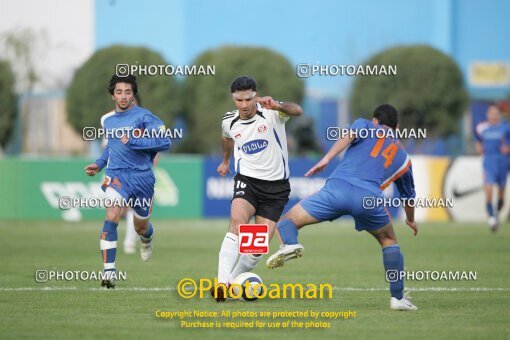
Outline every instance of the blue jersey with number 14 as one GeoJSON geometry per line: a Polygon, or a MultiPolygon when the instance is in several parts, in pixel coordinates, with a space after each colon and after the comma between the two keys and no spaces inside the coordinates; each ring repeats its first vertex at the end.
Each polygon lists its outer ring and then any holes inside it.
{"type": "Polygon", "coordinates": [[[356,132],[357,138],[353,140],[346,152],[342,160],[330,176],[329,179],[341,179],[347,181],[353,185],[366,189],[375,194],[381,193],[381,189],[383,189],[394,181],[398,189],[402,196],[407,198],[414,197],[414,185],[412,177],[411,164],[409,156],[398,139],[392,137],[388,132],[389,127],[380,125],[376,126],[371,121],[364,119],[358,119],[351,125],[350,129],[356,132]],[[377,136],[384,136],[381,139],[377,136]]]}

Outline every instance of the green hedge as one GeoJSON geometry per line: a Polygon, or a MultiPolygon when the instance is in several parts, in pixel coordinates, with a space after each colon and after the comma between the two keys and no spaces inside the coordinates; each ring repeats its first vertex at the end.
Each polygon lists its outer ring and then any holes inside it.
{"type": "Polygon", "coordinates": [[[419,45],[393,47],[375,55],[362,64],[369,65],[397,65],[397,76],[358,76],[355,80],[350,100],[352,114],[356,117],[362,117],[369,118],[376,107],[383,103],[393,104],[399,111],[400,128],[427,128],[427,135],[434,136],[446,136],[457,132],[459,125],[459,121],[468,103],[468,95],[464,85],[461,71],[453,59],[441,52],[429,46],[419,45]]]}
{"type": "MultiPolygon", "coordinates": [[[[84,126],[94,126],[99,127],[101,116],[115,107],[110,94],[107,90],[109,80],[114,73],[117,64],[127,64],[156,65],[167,64],[160,54],[143,47],[132,47],[116,45],[102,49],[93,54],[76,72],[67,93],[68,119],[77,132],[81,134],[84,126]]],[[[175,116],[180,112],[182,103],[177,80],[173,77],[159,76],[137,76],[138,90],[143,106],[161,118],[167,126],[171,125],[175,116]]]]}
{"type": "Polygon", "coordinates": [[[14,88],[15,84],[15,77],[10,65],[9,62],[0,60],[0,130],[0,145],[5,146],[13,131],[15,123],[16,111],[16,97],[14,88]]]}
{"type": "Polygon", "coordinates": [[[304,85],[302,80],[296,76],[295,69],[284,56],[266,48],[252,47],[227,46],[207,51],[198,56],[192,64],[201,65],[215,65],[216,71],[214,76],[202,77],[187,77],[184,86],[184,108],[188,131],[182,144],[178,147],[179,151],[197,153],[216,153],[220,151],[221,123],[223,114],[236,109],[230,94],[230,84],[237,77],[241,75],[249,75],[256,79],[260,96],[269,95],[276,99],[300,103],[303,97],[304,85]]]}

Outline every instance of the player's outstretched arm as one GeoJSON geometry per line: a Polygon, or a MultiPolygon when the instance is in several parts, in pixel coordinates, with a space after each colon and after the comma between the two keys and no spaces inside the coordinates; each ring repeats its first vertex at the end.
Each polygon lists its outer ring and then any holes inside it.
{"type": "Polygon", "coordinates": [[[151,114],[144,115],[144,129],[149,132],[150,137],[134,138],[130,138],[128,139],[125,135],[121,140],[121,142],[126,145],[130,148],[134,150],[142,150],[158,152],[168,150],[171,145],[171,139],[164,136],[165,126],[161,120],[155,116],[151,114]]]}
{"type": "Polygon", "coordinates": [[[322,159],[305,174],[305,178],[306,177],[312,176],[324,170],[332,159],[347,148],[352,142],[354,139],[353,135],[346,138],[342,138],[335,142],[335,143],[322,159]]]}
{"type": "Polygon", "coordinates": [[[298,116],[302,115],[303,111],[301,107],[297,104],[290,102],[276,102],[273,98],[269,96],[263,97],[257,97],[257,102],[261,104],[264,108],[278,111],[283,113],[288,116],[298,116]]]}
{"type": "Polygon", "coordinates": [[[167,150],[170,148],[171,142],[170,138],[161,138],[157,137],[153,138],[140,138],[128,139],[127,137],[123,137],[121,141],[129,147],[134,150],[142,150],[158,152],[167,150]]]}
{"type": "Polygon", "coordinates": [[[231,154],[234,146],[234,141],[230,138],[223,136],[222,137],[222,138],[223,160],[219,166],[218,165],[217,172],[222,176],[226,176],[227,173],[230,173],[229,167],[231,154]]]}

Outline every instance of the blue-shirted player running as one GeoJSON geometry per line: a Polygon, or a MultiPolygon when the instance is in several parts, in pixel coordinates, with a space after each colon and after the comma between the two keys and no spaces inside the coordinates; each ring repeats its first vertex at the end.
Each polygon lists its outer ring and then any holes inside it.
{"type": "Polygon", "coordinates": [[[104,115],[101,119],[101,124],[108,139],[108,143],[100,158],[96,160],[94,164],[86,165],[85,170],[87,175],[93,176],[106,167],[106,179],[102,186],[110,202],[121,203],[106,207],[106,217],[101,235],[100,246],[104,266],[105,278],[102,282],[102,286],[114,289],[116,276],[115,262],[117,242],[117,229],[122,205],[128,205],[134,210],[134,226],[141,239],[141,257],[143,261],[148,261],[152,254],[153,227],[149,220],[152,207],[155,179],[152,169],[153,161],[157,152],[169,149],[172,141],[162,133],[165,129],[163,122],[149,111],[133,104],[137,93],[137,85],[135,76],[119,77],[115,75],[110,80],[108,90],[115,104],[115,111],[104,115]]]}
{"type": "Polygon", "coordinates": [[[486,196],[486,208],[489,218],[488,222],[490,227],[493,232],[497,231],[499,227],[498,215],[504,204],[505,187],[506,183],[508,168],[508,163],[507,156],[509,149],[508,144],[508,125],[502,121],[499,109],[496,105],[492,104],[488,107],[487,114],[487,121],[477,124],[475,136],[477,140],[475,145],[478,154],[483,155],[483,164],[484,184],[486,196]],[[498,193],[497,212],[494,212],[493,201],[492,203],[493,193],[493,186],[498,187],[498,193]]]}
{"type": "MultiPolygon", "coordinates": [[[[323,188],[318,192],[294,206],[282,219],[277,226],[282,243],[281,249],[269,257],[266,263],[269,268],[282,267],[285,261],[302,256],[304,249],[298,242],[298,229],[306,225],[333,220],[343,215],[350,215],[354,217],[356,230],[366,230],[376,238],[382,247],[384,265],[391,292],[390,308],[398,310],[414,310],[418,309],[403,294],[404,285],[400,274],[404,269],[404,259],[397,241],[390,217],[384,205],[379,203],[383,198],[382,189],[394,181],[402,198],[415,198],[414,184],[410,159],[398,140],[389,136],[388,129],[396,129],[398,122],[398,114],[395,108],[386,104],[378,107],[374,112],[372,121],[357,119],[350,128],[350,133],[337,141],[326,155],[304,175],[310,176],[324,170],[331,160],[348,147],[343,159],[329,177],[323,188]],[[367,138],[359,138],[363,135],[367,138]]],[[[414,207],[404,205],[407,225],[411,227],[416,235],[418,230],[414,217],[414,207]]]]}

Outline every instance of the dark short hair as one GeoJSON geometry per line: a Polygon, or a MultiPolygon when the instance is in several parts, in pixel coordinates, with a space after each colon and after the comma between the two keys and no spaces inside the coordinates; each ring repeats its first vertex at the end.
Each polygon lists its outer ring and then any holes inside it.
{"type": "Polygon", "coordinates": [[[238,91],[250,90],[257,91],[257,85],[256,81],[252,78],[248,76],[241,76],[237,78],[231,83],[231,93],[238,91]]]}
{"type": "Polygon", "coordinates": [[[136,77],[132,75],[124,76],[120,77],[116,75],[113,75],[110,80],[109,82],[108,91],[111,95],[113,95],[115,87],[117,83],[126,83],[131,84],[132,90],[134,95],[136,96],[137,94],[137,86],[136,77]]]}
{"type": "Polygon", "coordinates": [[[498,102],[493,101],[489,102],[489,103],[487,107],[488,108],[492,107],[492,106],[496,108],[500,111],[501,111],[500,108],[500,104],[498,102]]]}
{"type": "Polygon", "coordinates": [[[397,127],[398,123],[398,112],[394,106],[387,104],[382,104],[376,108],[372,116],[378,120],[380,124],[385,125],[389,127],[394,129],[397,127]]]}

